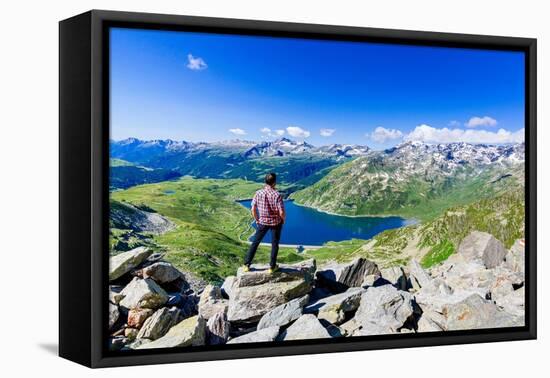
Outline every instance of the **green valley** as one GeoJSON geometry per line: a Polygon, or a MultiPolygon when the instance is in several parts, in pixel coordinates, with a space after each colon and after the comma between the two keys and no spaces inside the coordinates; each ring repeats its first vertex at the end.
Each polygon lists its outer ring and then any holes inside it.
{"type": "MultiPolygon", "coordinates": [[[[250,198],[262,184],[241,180],[196,179],[185,177],[178,180],[137,186],[124,190],[110,193],[112,206],[118,202],[131,204],[136,207],[157,213],[165,217],[175,224],[175,229],[159,235],[148,234],[144,243],[165,254],[165,259],[171,262],[181,270],[188,271],[209,282],[220,282],[225,277],[235,273],[237,267],[241,264],[247,245],[246,241],[253,231],[250,225],[251,219],[249,212],[235,201],[239,199],[250,198]]],[[[292,248],[280,248],[280,262],[293,262],[303,259],[292,248]]],[[[111,246],[115,245],[125,231],[111,227],[111,246]]],[[[261,247],[258,252],[258,261],[268,261],[269,248],[261,247]]]]}

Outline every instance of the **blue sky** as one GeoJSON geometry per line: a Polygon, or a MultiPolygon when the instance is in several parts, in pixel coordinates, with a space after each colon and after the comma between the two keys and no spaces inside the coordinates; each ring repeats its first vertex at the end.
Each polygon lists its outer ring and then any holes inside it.
{"type": "Polygon", "coordinates": [[[479,50],[311,40],[126,29],[111,29],[111,138],[116,140],[132,137],[143,139],[170,139],[193,141],[216,141],[236,138],[250,140],[272,139],[284,136],[318,145],[337,143],[365,144],[375,148],[392,146],[404,140],[423,140],[429,142],[461,141],[495,143],[507,143],[522,140],[524,124],[524,57],[522,53],[479,50]]]}

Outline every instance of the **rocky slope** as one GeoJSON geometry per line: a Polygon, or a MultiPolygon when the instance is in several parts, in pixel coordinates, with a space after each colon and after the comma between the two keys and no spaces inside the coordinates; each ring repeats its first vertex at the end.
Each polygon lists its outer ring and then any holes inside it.
{"type": "Polygon", "coordinates": [[[426,271],[414,259],[406,266],[381,269],[371,261],[361,258],[342,263],[333,262],[318,268],[314,259],[291,265],[282,265],[278,272],[269,275],[265,266],[254,266],[249,272],[237,271],[236,276],[227,277],[222,286],[206,285],[162,260],[160,256],[143,247],[110,257],[109,347],[113,350],[125,350],[312,339],[325,339],[371,335],[520,326],[524,325],[524,243],[519,239],[509,250],[490,234],[475,231],[468,235],[450,258],[426,271]]]}
{"type": "Polygon", "coordinates": [[[297,203],[331,212],[348,215],[382,215],[386,214],[412,216],[427,218],[450,206],[467,203],[485,196],[491,196],[511,189],[523,187],[524,174],[525,144],[506,146],[473,145],[464,143],[456,143],[435,145],[416,142],[408,142],[388,150],[370,153],[335,168],[324,177],[311,186],[292,194],[297,203]]]}

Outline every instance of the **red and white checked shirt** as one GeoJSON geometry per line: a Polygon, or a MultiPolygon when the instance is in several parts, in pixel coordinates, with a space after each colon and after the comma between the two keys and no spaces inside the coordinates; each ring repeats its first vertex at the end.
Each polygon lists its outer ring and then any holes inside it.
{"type": "Polygon", "coordinates": [[[263,189],[257,191],[254,196],[251,204],[253,208],[256,204],[259,217],[259,223],[263,225],[274,226],[280,224],[282,220],[279,214],[279,210],[284,210],[284,206],[282,197],[279,192],[278,192],[267,184],[263,189]]]}

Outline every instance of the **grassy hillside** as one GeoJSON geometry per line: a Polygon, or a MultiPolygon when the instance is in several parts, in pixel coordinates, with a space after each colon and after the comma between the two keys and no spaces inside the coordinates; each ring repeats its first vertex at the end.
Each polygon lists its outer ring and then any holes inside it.
{"type": "Polygon", "coordinates": [[[344,164],[332,170],[324,177],[312,185],[291,195],[291,198],[300,204],[343,215],[395,215],[429,221],[439,215],[449,207],[468,204],[482,198],[489,198],[511,189],[521,187],[523,180],[523,164],[512,167],[498,165],[481,171],[466,167],[458,169],[451,174],[444,174],[431,167],[436,172],[424,171],[411,173],[404,171],[402,162],[399,168],[370,158],[360,158],[344,164]]]}
{"type": "MultiPolygon", "coordinates": [[[[176,224],[176,229],[161,235],[147,235],[155,248],[166,253],[166,259],[182,270],[189,271],[210,282],[219,282],[226,276],[235,274],[237,267],[241,264],[248,245],[245,241],[254,232],[250,225],[251,219],[249,211],[234,201],[238,199],[249,198],[263,185],[254,182],[239,180],[194,179],[186,177],[179,180],[138,186],[126,190],[114,192],[110,195],[113,201],[127,202],[141,209],[148,208],[162,215],[176,224]]],[[[279,262],[289,262],[298,261],[303,258],[292,249],[281,248],[279,262]]],[[[260,247],[256,261],[267,262],[269,258],[268,248],[260,247]]],[[[121,234],[123,230],[112,229],[112,245],[117,246],[116,233],[121,234]]]]}

